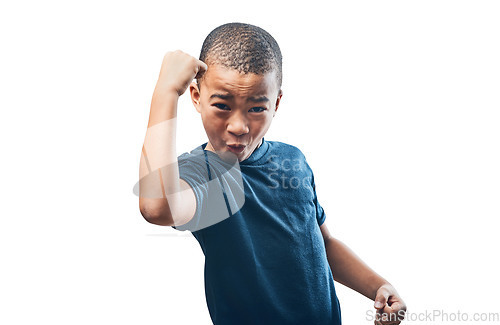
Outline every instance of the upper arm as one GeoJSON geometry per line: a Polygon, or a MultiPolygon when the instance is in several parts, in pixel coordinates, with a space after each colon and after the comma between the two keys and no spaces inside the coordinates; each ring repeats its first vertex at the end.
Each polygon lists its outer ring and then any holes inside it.
{"type": "Polygon", "coordinates": [[[196,201],[196,197],[193,189],[184,179],[180,179],[180,185],[181,195],[180,200],[181,204],[180,211],[182,211],[179,216],[179,219],[175,220],[176,225],[182,225],[188,223],[194,216],[196,212],[197,205],[196,201]]]}
{"type": "Polygon", "coordinates": [[[196,213],[196,198],[193,190],[189,184],[182,179],[179,179],[180,187],[180,191],[175,198],[171,197],[168,199],[169,195],[167,195],[167,199],[163,198],[150,198],[140,197],[139,200],[140,209],[141,213],[147,221],[155,224],[169,226],[182,225],[190,221],[196,213]],[[172,211],[176,211],[173,214],[172,211]]]}

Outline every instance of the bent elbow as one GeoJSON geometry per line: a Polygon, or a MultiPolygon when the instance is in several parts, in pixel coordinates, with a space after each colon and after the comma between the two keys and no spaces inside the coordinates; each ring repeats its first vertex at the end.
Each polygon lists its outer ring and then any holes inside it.
{"type": "Polygon", "coordinates": [[[147,205],[141,205],[140,212],[144,219],[149,223],[157,225],[166,226],[173,226],[174,222],[168,207],[158,208],[153,208],[147,205]]]}

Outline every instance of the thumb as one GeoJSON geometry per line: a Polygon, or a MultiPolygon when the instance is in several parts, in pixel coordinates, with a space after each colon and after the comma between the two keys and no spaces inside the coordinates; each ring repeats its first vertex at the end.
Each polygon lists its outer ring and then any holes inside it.
{"type": "Polygon", "coordinates": [[[195,78],[201,78],[204,73],[208,70],[208,67],[206,63],[200,60],[198,60],[197,71],[197,75],[196,73],[195,78]]]}
{"type": "Polygon", "coordinates": [[[377,309],[382,309],[386,304],[388,300],[389,296],[387,292],[383,291],[378,293],[375,299],[374,307],[377,309]]]}

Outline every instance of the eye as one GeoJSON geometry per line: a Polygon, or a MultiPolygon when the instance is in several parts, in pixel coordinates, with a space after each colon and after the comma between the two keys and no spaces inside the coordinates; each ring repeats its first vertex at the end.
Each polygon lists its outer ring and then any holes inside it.
{"type": "Polygon", "coordinates": [[[222,110],[229,110],[229,108],[224,104],[222,104],[218,103],[220,104],[216,104],[212,105],[222,110]]]}
{"type": "Polygon", "coordinates": [[[255,112],[261,112],[266,110],[266,108],[260,107],[253,107],[251,110],[251,111],[255,109],[256,110],[258,111],[252,111],[255,112]]]}

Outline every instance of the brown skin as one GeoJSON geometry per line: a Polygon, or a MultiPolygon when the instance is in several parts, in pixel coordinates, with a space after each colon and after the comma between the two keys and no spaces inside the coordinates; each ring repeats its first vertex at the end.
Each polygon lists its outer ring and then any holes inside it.
{"type": "Polygon", "coordinates": [[[325,244],[328,261],[335,280],[375,301],[374,306],[378,315],[387,316],[385,321],[382,317],[373,323],[379,325],[400,324],[404,317],[399,317],[404,315],[407,308],[404,302],[393,286],[370,268],[350,249],[342,242],[331,235],[325,223],[323,223],[320,228],[325,244]]]}
{"type": "MultiPolygon", "coordinates": [[[[205,149],[222,154],[234,154],[228,150],[227,144],[245,144],[245,148],[241,153],[236,155],[239,161],[246,160],[260,144],[263,137],[269,128],[278,108],[283,93],[277,86],[275,73],[271,72],[261,75],[251,73],[247,74],[240,74],[236,70],[228,69],[218,65],[209,65],[203,79],[200,92],[197,84],[193,82],[189,87],[192,101],[200,115],[209,140],[205,149]],[[224,99],[218,98],[210,98],[214,93],[223,94],[231,94],[233,98],[224,99]],[[266,96],[269,101],[253,102],[249,98],[266,96]]],[[[345,285],[375,301],[374,306],[380,314],[396,314],[400,311],[406,311],[406,306],[394,287],[371,269],[344,244],[332,236],[329,232],[325,222],[320,228],[325,244],[329,264],[336,281],[345,285]]],[[[399,324],[401,319],[397,321],[386,321],[382,319],[376,320],[374,324],[399,324]]]]}
{"type": "Polygon", "coordinates": [[[204,77],[200,92],[197,84],[193,82],[190,86],[190,91],[193,104],[201,116],[204,127],[209,140],[205,149],[219,153],[229,153],[237,156],[238,160],[242,161],[249,157],[258,146],[269,128],[278,108],[283,92],[277,85],[275,71],[260,75],[252,73],[242,74],[233,69],[228,69],[218,65],[209,65],[204,77]],[[235,154],[229,151],[227,144],[241,144],[246,146],[242,153],[235,154]],[[226,95],[231,94],[233,98],[224,99],[218,98],[210,98],[214,93],[226,95]],[[268,100],[262,101],[252,101],[251,99],[263,98],[265,96],[268,100]]]}
{"type": "Polygon", "coordinates": [[[163,58],[157,83],[152,98],[148,127],[141,154],[139,175],[141,182],[141,193],[139,199],[139,207],[142,215],[148,222],[159,225],[171,226],[184,224],[190,220],[194,214],[196,207],[196,199],[193,191],[185,181],[179,178],[179,169],[177,163],[176,138],[176,120],[178,99],[185,91],[194,78],[202,77],[207,68],[205,63],[180,50],[166,52],[163,58]],[[157,172],[159,177],[145,177],[153,172],[157,172]],[[152,195],[143,195],[143,193],[155,193],[152,195]]]}

